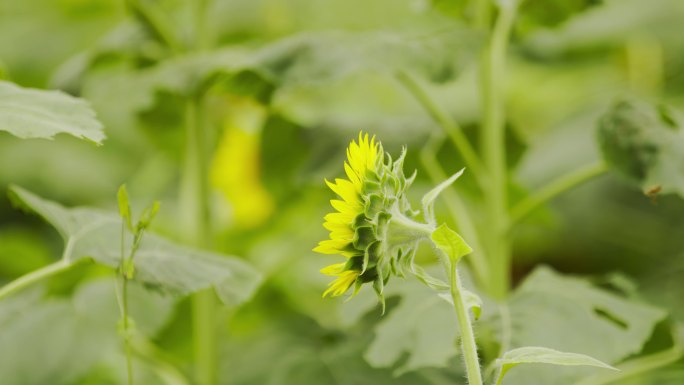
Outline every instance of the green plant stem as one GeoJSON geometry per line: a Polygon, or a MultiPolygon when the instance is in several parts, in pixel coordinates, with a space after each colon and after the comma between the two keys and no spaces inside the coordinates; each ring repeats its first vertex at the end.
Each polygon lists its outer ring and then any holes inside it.
{"type": "MultiPolygon", "coordinates": [[[[186,154],[183,186],[184,198],[183,205],[186,209],[188,234],[190,242],[200,248],[209,248],[211,244],[211,232],[209,212],[209,199],[207,145],[200,112],[202,99],[198,96],[188,98],[186,105],[186,154]]],[[[216,307],[215,295],[211,288],[197,293],[192,297],[194,356],[196,368],[196,380],[198,385],[215,385],[217,381],[217,370],[218,352],[217,348],[216,307]]]]}
{"type": "Polygon", "coordinates": [[[26,274],[8,283],[0,289],[0,300],[1,300],[31,285],[71,269],[79,264],[91,261],[88,259],[84,258],[71,262],[63,259],[26,274]]]}
{"type": "Polygon", "coordinates": [[[505,69],[505,60],[508,42],[516,11],[515,6],[501,7],[492,32],[489,44],[485,52],[481,63],[482,119],[481,139],[483,158],[488,174],[488,185],[485,190],[486,220],[490,235],[486,243],[488,247],[487,253],[492,269],[492,276],[488,283],[488,291],[496,298],[504,298],[510,288],[511,247],[507,232],[508,220],[508,182],[505,139],[504,83],[505,69]]]}
{"type": "Polygon", "coordinates": [[[475,0],[475,10],[474,27],[485,30],[489,27],[491,16],[491,7],[490,0],[475,0]]]}
{"type": "Polygon", "coordinates": [[[604,162],[599,162],[581,168],[566,175],[562,176],[543,187],[535,193],[516,205],[511,211],[510,225],[517,223],[537,208],[560,194],[572,188],[606,172],[608,169],[604,162]]]}
{"type": "MultiPolygon", "coordinates": [[[[132,354],[129,327],[128,297],[129,265],[130,261],[132,261],[134,255],[134,251],[132,251],[128,261],[125,258],[125,240],[126,224],[125,220],[122,220],[120,243],[120,250],[121,248],[119,275],[122,281],[121,284],[121,292],[120,303],[125,349],[127,372],[128,385],[134,385],[132,354]]],[[[135,245],[132,250],[135,250],[135,245]]]]}
{"type": "Polygon", "coordinates": [[[121,294],[122,307],[123,329],[124,337],[127,371],[128,385],[134,385],[133,374],[133,362],[129,329],[129,317],[128,294],[128,280],[122,271],[121,275],[122,279],[122,296],[121,294]]]}
{"type": "Polygon", "coordinates": [[[462,294],[462,289],[457,270],[457,261],[450,258],[448,263],[449,265],[450,289],[461,337],[461,345],[465,363],[467,376],[469,385],[481,385],[483,384],[476,343],[469,313],[462,294]]]}
{"type": "Polygon", "coordinates": [[[436,123],[440,125],[447,134],[465,160],[467,167],[471,169],[472,173],[481,187],[485,187],[483,179],[485,175],[482,163],[460,126],[443,111],[438,106],[416,80],[403,70],[396,75],[397,78],[414,97],[428,113],[436,123]]]}

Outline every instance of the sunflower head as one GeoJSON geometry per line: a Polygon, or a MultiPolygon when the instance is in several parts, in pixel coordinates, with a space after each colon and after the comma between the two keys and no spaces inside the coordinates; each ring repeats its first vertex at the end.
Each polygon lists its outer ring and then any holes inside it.
{"type": "Polygon", "coordinates": [[[339,296],[345,294],[354,284],[354,295],[366,283],[372,283],[381,300],[384,285],[392,274],[403,276],[404,267],[411,265],[417,242],[431,232],[427,225],[415,222],[411,219],[415,216],[405,195],[415,176],[406,178],[403,172],[404,150],[397,160],[393,161],[390,155],[385,153],[381,144],[367,134],[360,133],[357,141],[352,141],[347,149],[347,161],[343,164],[347,179],[337,179],[333,182],[326,181],[327,185],[340,197],[330,201],[335,211],[325,216],[324,226],[330,233],[330,239],[321,241],[314,251],[325,254],[342,255],[346,260],[321,269],[321,273],[336,277],[322,296],[339,296]]]}

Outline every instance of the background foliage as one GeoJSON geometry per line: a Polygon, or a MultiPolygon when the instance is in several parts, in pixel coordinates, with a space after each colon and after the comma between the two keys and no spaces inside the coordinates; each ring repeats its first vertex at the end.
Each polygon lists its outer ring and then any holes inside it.
{"type": "MultiPolygon", "coordinates": [[[[143,384],[181,384],[192,376],[191,316],[188,298],[173,296],[212,286],[236,303],[220,308],[220,384],[464,384],[450,305],[413,279],[391,281],[384,317],[368,290],[349,303],[319,298],[328,280],[317,271],[329,262],[310,250],[326,235],[321,225],[331,195],[322,182],[339,174],[346,144],[361,128],[377,135],[393,155],[408,145],[407,171],[418,170],[414,202],[434,185],[434,170],[420,155],[432,155],[449,175],[465,166],[462,157],[397,76],[408,72],[475,142],[480,113],[477,65],[486,36],[472,25],[473,3],[441,0],[211,1],[198,35],[190,1],[0,0],[0,79],[0,175],[0,190],[14,192],[0,196],[0,280],[7,282],[63,257],[64,242],[83,229],[71,227],[115,212],[117,187],[126,182],[135,213],[157,198],[163,204],[152,230],[173,242],[150,236],[139,257],[144,281],[131,287],[131,309],[141,337],[136,346],[136,379],[143,384]],[[210,129],[211,220],[217,231],[214,252],[190,250],[181,245],[190,231],[179,203],[184,145],[184,98],[206,91],[205,123],[210,129]],[[17,105],[32,105],[34,121],[8,115],[17,105]],[[243,281],[225,281],[217,265],[236,270],[243,281]],[[30,88],[61,90],[82,100],[54,92],[35,94],[30,88]],[[34,211],[47,219],[51,226],[23,211],[34,211]]],[[[684,104],[684,39],[680,36],[684,5],[680,0],[525,1],[512,35],[506,86],[508,164],[513,205],[553,178],[605,158],[613,170],[569,191],[522,219],[512,232],[515,288],[507,301],[494,301],[486,295],[477,331],[485,364],[496,358],[500,349],[534,345],[587,354],[623,368],[624,378],[592,369],[531,367],[513,369],[505,384],[681,384],[684,378],[680,335],[684,292],[684,221],[681,109],[684,104]]],[[[111,268],[85,264],[0,302],[0,379],[9,385],[123,384],[126,379],[111,268]]],[[[119,251],[116,228],[97,228],[77,247],[73,258],[90,257],[114,268],[119,251]]],[[[477,217],[482,215],[473,172],[468,169],[455,188],[477,217]]],[[[436,216],[451,223],[447,201],[439,201],[436,216]]],[[[433,262],[426,251],[417,257],[427,265],[433,262]]]]}

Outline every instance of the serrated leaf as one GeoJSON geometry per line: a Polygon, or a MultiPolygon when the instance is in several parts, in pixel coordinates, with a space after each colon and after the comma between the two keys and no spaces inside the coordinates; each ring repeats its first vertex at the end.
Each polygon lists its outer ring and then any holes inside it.
{"type": "Polygon", "coordinates": [[[643,103],[623,101],[612,107],[601,119],[598,130],[599,140],[604,158],[615,170],[639,184],[647,195],[659,193],[677,193],[684,198],[684,131],[669,111],[652,107],[643,103]]]}
{"type": "Polygon", "coordinates": [[[459,171],[446,180],[441,183],[424,195],[421,201],[423,209],[423,212],[427,220],[434,224],[436,222],[434,214],[434,202],[441,192],[443,191],[456,181],[463,173],[465,171],[465,167],[459,171]]]}
{"type": "Polygon", "coordinates": [[[581,354],[563,352],[552,349],[541,347],[522,347],[506,352],[502,357],[497,360],[497,364],[501,366],[501,373],[497,382],[498,385],[509,370],[517,365],[529,363],[539,363],[566,366],[593,366],[607,369],[618,370],[611,366],[589,356],[581,354]]]}
{"type": "MultiPolygon", "coordinates": [[[[177,295],[184,295],[208,288],[213,286],[223,302],[231,304],[238,304],[247,300],[251,297],[261,280],[260,274],[247,264],[238,258],[194,249],[178,245],[153,234],[147,234],[143,239],[137,252],[135,265],[136,271],[135,280],[143,284],[177,295]]],[[[65,241],[64,260],[71,262],[87,257],[92,258],[97,262],[116,269],[120,262],[120,239],[121,223],[118,215],[106,211],[89,208],[66,208],[54,202],[45,200],[16,186],[10,189],[10,197],[15,204],[39,215],[55,227],[65,241]]],[[[125,248],[130,248],[131,237],[127,237],[125,248]]]]}
{"type": "Polygon", "coordinates": [[[432,232],[431,238],[435,246],[444,253],[455,263],[459,261],[464,256],[472,252],[472,249],[459,234],[449,228],[446,224],[443,224],[432,232]]]}
{"type": "Polygon", "coordinates": [[[22,139],[31,138],[37,138],[52,139],[56,134],[64,133],[99,144],[101,144],[105,137],[102,124],[96,119],[94,111],[87,102],[58,91],[52,91],[24,88],[7,81],[0,81],[0,130],[6,131],[22,139]]]}
{"type": "MultiPolygon", "coordinates": [[[[632,355],[639,353],[652,334],[656,324],[664,319],[668,313],[658,308],[621,297],[613,293],[595,287],[587,281],[579,278],[563,276],[545,267],[541,267],[534,271],[514,293],[509,302],[511,330],[510,346],[514,348],[528,346],[543,346],[561,351],[582,352],[610,364],[618,362],[632,355]]],[[[521,368],[511,373],[507,379],[507,384],[553,383],[558,385],[571,384],[578,379],[589,374],[583,369],[541,368],[521,368]]]]}

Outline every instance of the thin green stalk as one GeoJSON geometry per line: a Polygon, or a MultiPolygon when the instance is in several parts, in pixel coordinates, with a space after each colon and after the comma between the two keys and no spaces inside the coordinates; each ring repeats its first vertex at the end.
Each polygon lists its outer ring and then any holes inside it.
{"type": "MultiPolygon", "coordinates": [[[[202,95],[198,94],[188,98],[186,105],[186,161],[184,173],[185,205],[188,209],[190,236],[192,243],[201,248],[211,248],[212,232],[209,208],[208,157],[207,132],[204,127],[202,116],[202,95]]],[[[195,366],[195,379],[198,385],[216,385],[218,381],[218,352],[217,305],[214,292],[211,288],[197,293],[192,298],[192,309],[194,356],[195,366]]],[[[206,28],[206,11],[209,5],[209,0],[198,0],[193,3],[194,37],[192,49],[199,51],[204,49],[206,28]]]]}
{"type": "Polygon", "coordinates": [[[132,355],[129,328],[129,313],[128,298],[129,264],[134,255],[134,251],[132,251],[128,261],[125,258],[125,240],[126,224],[125,220],[122,220],[120,243],[120,264],[119,275],[122,281],[121,284],[121,296],[117,298],[120,302],[124,340],[126,360],[127,374],[128,385],[132,385],[134,384],[132,355]]]}
{"type": "Polygon", "coordinates": [[[566,175],[562,176],[543,187],[535,193],[516,205],[511,211],[510,225],[517,223],[537,208],[560,194],[570,189],[606,172],[608,169],[605,163],[601,162],[597,162],[574,171],[566,175]]]}
{"type": "Polygon", "coordinates": [[[449,264],[450,289],[461,337],[461,345],[465,363],[467,376],[469,385],[481,385],[483,384],[476,343],[468,309],[464,301],[462,294],[462,289],[457,270],[457,262],[450,258],[449,264]]]}
{"type": "MultiPolygon", "coordinates": [[[[458,194],[451,189],[446,189],[440,195],[446,204],[449,213],[458,229],[469,241],[475,252],[469,259],[473,271],[479,282],[483,283],[489,281],[489,268],[483,254],[475,224],[468,210],[466,205],[458,194]]],[[[447,179],[446,174],[437,160],[435,155],[437,152],[439,144],[443,142],[443,136],[434,134],[420,152],[420,156],[421,162],[430,179],[435,185],[447,179]]]]}
{"type": "Polygon", "coordinates": [[[491,7],[490,0],[475,0],[475,14],[474,23],[475,27],[485,30],[488,29],[491,20],[491,7]]]}
{"type": "MultiPolygon", "coordinates": [[[[183,186],[184,190],[184,206],[187,210],[188,218],[187,226],[189,241],[198,247],[205,248],[211,247],[211,233],[209,211],[209,189],[207,177],[207,170],[208,166],[205,131],[203,130],[200,110],[201,106],[201,97],[192,97],[186,103],[186,155],[183,186]]],[[[195,294],[192,299],[194,355],[196,368],[196,380],[199,385],[215,385],[217,381],[217,363],[218,359],[217,340],[217,333],[215,321],[217,310],[213,291],[209,289],[195,294]]]]}
{"type": "Polygon", "coordinates": [[[10,282],[1,288],[0,289],[0,300],[1,300],[31,285],[51,277],[68,270],[81,263],[88,262],[91,260],[87,259],[79,259],[73,262],[70,262],[64,259],[58,261],[26,274],[10,282]]]}
{"type": "Polygon", "coordinates": [[[461,127],[443,111],[438,106],[416,80],[411,77],[408,73],[401,71],[396,76],[397,78],[429,114],[436,123],[440,125],[450,138],[465,161],[467,166],[472,172],[481,187],[486,187],[483,178],[485,177],[484,168],[478,156],[465,135],[461,127]]]}
{"type": "Polygon", "coordinates": [[[129,318],[128,295],[128,280],[122,272],[122,293],[121,297],[122,305],[123,330],[124,336],[127,371],[128,385],[134,385],[133,374],[133,363],[129,329],[129,318]]]}
{"type": "Polygon", "coordinates": [[[487,227],[490,231],[488,254],[493,275],[489,283],[489,293],[498,298],[503,298],[510,288],[511,246],[506,230],[508,225],[508,181],[506,157],[504,95],[505,58],[510,34],[516,11],[515,6],[502,6],[494,26],[489,45],[485,52],[481,65],[481,83],[483,114],[481,136],[483,159],[489,175],[487,187],[484,194],[487,218],[487,227]]]}

